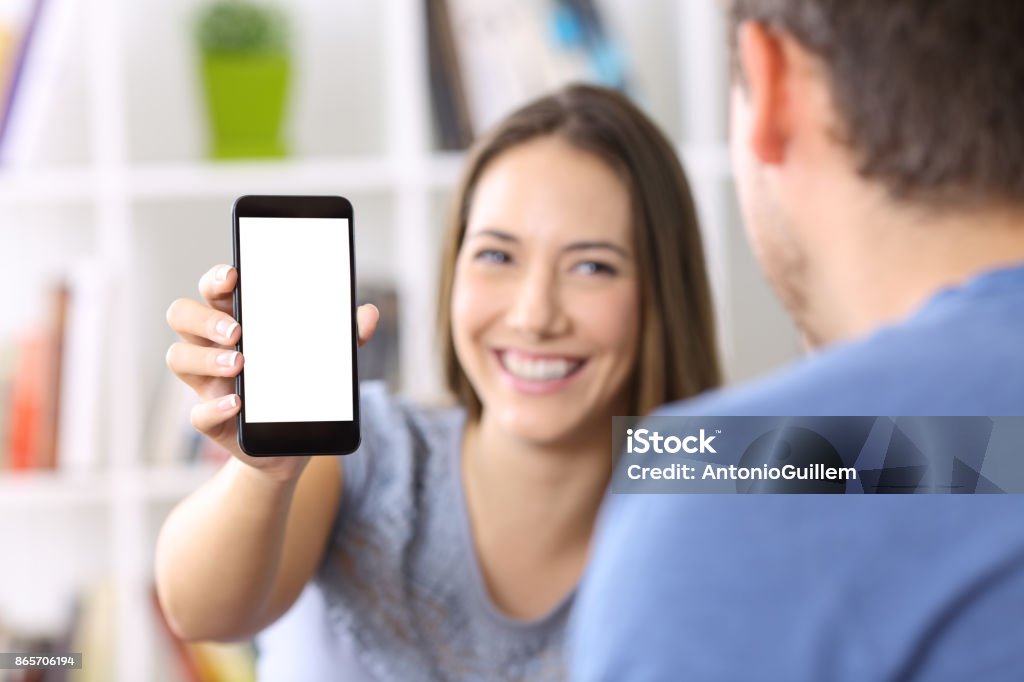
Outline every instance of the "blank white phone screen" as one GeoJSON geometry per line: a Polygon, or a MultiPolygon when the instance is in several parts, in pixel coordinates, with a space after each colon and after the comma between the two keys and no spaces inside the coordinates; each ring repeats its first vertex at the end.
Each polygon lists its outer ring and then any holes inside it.
{"type": "Polygon", "coordinates": [[[245,422],[250,423],[332,421],[353,420],[352,321],[349,262],[349,220],[340,218],[292,218],[238,217],[241,289],[241,316],[244,359],[245,422]]]}

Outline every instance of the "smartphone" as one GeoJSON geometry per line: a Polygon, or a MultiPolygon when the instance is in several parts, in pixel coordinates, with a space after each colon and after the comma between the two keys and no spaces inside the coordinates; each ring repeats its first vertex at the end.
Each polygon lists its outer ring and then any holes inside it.
{"type": "Polygon", "coordinates": [[[234,265],[239,275],[234,294],[234,315],[243,330],[236,348],[244,357],[244,366],[235,383],[242,407],[238,415],[238,444],[242,451],[253,456],[310,455],[341,455],[353,452],[360,444],[358,384],[356,356],[358,338],[354,287],[353,210],[349,201],[339,196],[246,196],[236,199],[232,211],[234,265]]]}

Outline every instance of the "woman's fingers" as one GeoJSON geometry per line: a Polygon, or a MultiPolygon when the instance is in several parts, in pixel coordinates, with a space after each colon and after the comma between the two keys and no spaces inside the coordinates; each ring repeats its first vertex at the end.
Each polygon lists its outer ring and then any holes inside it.
{"type": "Polygon", "coordinates": [[[228,349],[195,346],[191,344],[180,342],[172,344],[167,354],[167,365],[177,374],[184,374],[223,377],[233,377],[238,374],[242,367],[243,361],[241,353],[228,349]]]}
{"type": "Polygon", "coordinates": [[[188,298],[181,298],[174,301],[168,309],[166,315],[168,325],[185,340],[197,345],[206,345],[215,344],[228,346],[236,344],[240,335],[240,327],[230,315],[188,298]]]}
{"type": "Polygon", "coordinates": [[[237,282],[237,271],[232,266],[221,264],[215,266],[209,270],[199,279],[199,290],[201,295],[211,307],[229,315],[233,315],[233,292],[237,282]]]}
{"type": "Polygon", "coordinates": [[[380,314],[378,309],[372,304],[365,304],[357,307],[357,324],[359,332],[359,337],[358,344],[360,347],[366,344],[374,334],[378,323],[380,314]]]}
{"type": "Polygon", "coordinates": [[[171,344],[165,358],[167,366],[183,381],[195,390],[201,398],[206,398],[211,394],[217,394],[232,389],[235,379],[245,363],[241,354],[233,350],[213,347],[204,347],[182,342],[171,344]]]}
{"type": "Polygon", "coordinates": [[[192,426],[201,433],[215,440],[224,434],[225,427],[234,423],[233,419],[238,412],[241,404],[237,394],[227,394],[199,403],[192,408],[191,415],[192,426]]]}

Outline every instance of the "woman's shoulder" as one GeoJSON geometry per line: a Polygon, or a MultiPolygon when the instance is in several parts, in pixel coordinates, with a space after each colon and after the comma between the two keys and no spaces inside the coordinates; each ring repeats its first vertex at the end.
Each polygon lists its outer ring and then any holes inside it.
{"type": "Polygon", "coordinates": [[[374,381],[361,382],[359,390],[361,428],[373,432],[382,431],[389,434],[396,428],[429,428],[449,425],[463,416],[465,410],[450,401],[438,400],[428,404],[391,391],[383,381],[374,381]]]}
{"type": "Polygon", "coordinates": [[[444,474],[455,448],[459,446],[465,413],[462,408],[448,404],[428,405],[390,391],[383,382],[373,381],[360,384],[360,446],[355,452],[342,458],[344,487],[342,502],[344,514],[353,514],[366,505],[377,507],[394,502],[406,507],[411,501],[408,494],[422,489],[426,478],[444,474]]]}
{"type": "Polygon", "coordinates": [[[392,392],[382,381],[369,381],[360,385],[360,419],[361,443],[357,455],[361,451],[368,456],[379,456],[397,452],[425,455],[438,451],[449,451],[461,435],[465,412],[460,406],[441,402],[429,404],[392,392]]]}

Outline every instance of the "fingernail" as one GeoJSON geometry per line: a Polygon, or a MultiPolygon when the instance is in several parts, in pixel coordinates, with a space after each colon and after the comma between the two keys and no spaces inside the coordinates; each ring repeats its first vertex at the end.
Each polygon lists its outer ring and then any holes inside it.
{"type": "Polygon", "coordinates": [[[235,351],[236,352],[227,352],[219,354],[216,359],[217,364],[222,365],[228,367],[233,367],[235,363],[235,359],[239,352],[235,351]]]}
{"type": "Polygon", "coordinates": [[[225,265],[217,270],[215,277],[217,281],[222,282],[226,281],[228,275],[231,269],[231,266],[225,265]]]}
{"type": "Polygon", "coordinates": [[[219,401],[218,406],[221,410],[225,410],[225,411],[233,409],[237,404],[237,398],[235,395],[231,395],[226,397],[219,401]]]}
{"type": "Polygon", "coordinates": [[[216,331],[224,338],[229,338],[238,324],[232,320],[226,319],[219,320],[216,325],[216,331]]]}

